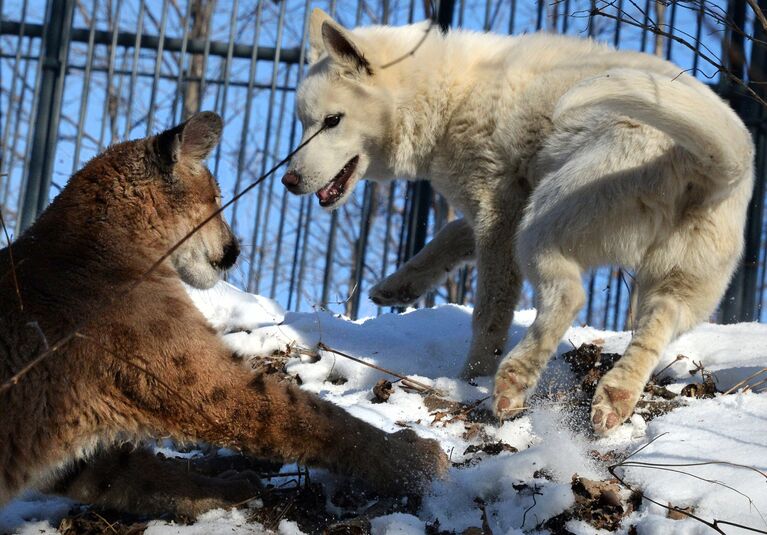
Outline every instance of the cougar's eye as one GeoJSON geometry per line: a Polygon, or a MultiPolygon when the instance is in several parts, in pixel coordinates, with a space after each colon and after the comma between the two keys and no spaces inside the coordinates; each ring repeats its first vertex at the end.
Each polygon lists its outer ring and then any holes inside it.
{"type": "Polygon", "coordinates": [[[326,128],[333,128],[337,126],[340,122],[344,114],[335,114],[327,115],[324,119],[323,126],[326,128]]]}

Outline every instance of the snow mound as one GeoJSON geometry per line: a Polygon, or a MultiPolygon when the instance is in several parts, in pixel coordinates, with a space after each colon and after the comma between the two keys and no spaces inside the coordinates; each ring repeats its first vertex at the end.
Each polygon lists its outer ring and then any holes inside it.
{"type": "MultiPolygon", "coordinates": [[[[573,506],[572,475],[596,480],[609,479],[608,462],[594,459],[611,455],[620,459],[646,445],[615,472],[627,483],[661,504],[688,508],[707,522],[719,519],[767,531],[767,396],[742,392],[703,400],[685,398],[681,406],[648,422],[638,413],[608,438],[594,439],[580,416],[555,401],[540,400],[522,417],[501,424],[488,420],[474,426],[463,419],[440,419],[437,412],[427,408],[423,395],[400,388],[393,377],[331,351],[317,349],[319,344],[417,380],[439,390],[446,400],[479,404],[491,394],[491,377],[479,378],[474,386],[457,379],[471,340],[471,308],[451,305],[352,321],[322,309],[307,313],[285,312],[276,302],[221,283],[210,291],[188,290],[194,301],[234,351],[252,360],[278,352],[289,354],[286,370],[302,378],[302,387],[342,407],[354,415],[390,433],[408,425],[421,436],[438,439],[455,465],[444,480],[434,482],[417,516],[399,513],[373,519],[374,534],[422,534],[426,524],[439,520],[439,529],[460,531],[483,524],[480,503],[495,534],[540,533],[543,523],[573,506]],[[373,403],[371,389],[382,377],[396,382],[393,393],[386,403],[373,403]],[[501,452],[476,451],[483,444],[500,442],[506,445],[501,452]]],[[[723,392],[767,365],[767,326],[758,324],[722,325],[705,324],[680,338],[666,350],[657,368],[672,382],[667,388],[675,393],[697,378],[690,374],[701,364],[712,374],[723,392]]],[[[0,512],[0,531],[48,529],[65,512],[70,502],[33,495],[17,499],[0,512]]],[[[624,518],[617,532],[625,534],[634,526],[639,534],[708,533],[710,528],[694,520],[671,520],[666,509],[643,500],[638,510],[624,518]]],[[[247,521],[247,511],[211,511],[189,526],[152,522],[146,533],[262,533],[265,527],[247,521]]],[[[607,352],[624,352],[631,333],[602,331],[588,327],[571,327],[563,338],[558,355],[584,343],[598,343],[607,352]]],[[[540,391],[566,392],[576,390],[579,384],[562,358],[554,357],[542,379],[540,391]]],[[[509,334],[509,349],[519,340],[535,317],[535,311],[518,311],[509,334]]],[[[579,534],[605,533],[579,520],[569,520],[566,529],[579,534]]],[[[296,524],[283,520],[277,531],[285,535],[301,533],[296,524]]],[[[726,533],[747,532],[728,525],[726,533]]],[[[319,472],[320,481],[334,476],[319,472]]]]}

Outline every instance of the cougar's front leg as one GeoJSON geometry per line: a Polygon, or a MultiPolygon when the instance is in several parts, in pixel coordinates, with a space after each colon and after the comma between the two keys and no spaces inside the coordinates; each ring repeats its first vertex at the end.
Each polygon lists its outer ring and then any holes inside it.
{"type": "Polygon", "coordinates": [[[44,491],[67,496],[78,501],[110,509],[145,515],[157,515],[168,514],[176,516],[195,517],[210,509],[231,507],[258,496],[260,484],[256,473],[242,473],[233,478],[208,477],[194,473],[178,461],[159,458],[146,449],[127,444],[101,451],[87,460],[78,461],[44,491]]]}
{"type": "Polygon", "coordinates": [[[513,222],[506,222],[478,232],[476,236],[477,248],[477,281],[476,296],[472,321],[472,339],[468,359],[461,374],[465,379],[493,374],[503,353],[515,307],[519,297],[522,281],[519,268],[514,257],[514,234],[515,226],[513,222]]]}
{"type": "Polygon", "coordinates": [[[372,288],[369,295],[372,301],[381,306],[390,306],[411,304],[437,285],[453,270],[474,259],[475,254],[474,235],[471,227],[465,219],[459,219],[446,224],[427,245],[394,273],[381,281],[372,288]]]}
{"type": "Polygon", "coordinates": [[[164,396],[157,405],[160,410],[145,413],[153,425],[174,435],[203,441],[247,452],[256,456],[323,467],[367,480],[379,491],[389,493],[404,493],[414,490],[445,469],[446,457],[436,441],[420,439],[411,430],[388,434],[352,416],[340,408],[292,385],[267,375],[254,374],[219,354],[191,359],[169,373],[180,376],[173,384],[181,385],[180,397],[162,389],[153,390],[154,394],[164,396]],[[194,401],[199,410],[191,410],[181,397],[194,401]],[[191,378],[201,378],[193,383],[191,378]]]}

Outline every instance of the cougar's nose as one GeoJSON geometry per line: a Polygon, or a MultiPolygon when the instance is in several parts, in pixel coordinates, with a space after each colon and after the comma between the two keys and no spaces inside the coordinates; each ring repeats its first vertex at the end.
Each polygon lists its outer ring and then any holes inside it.
{"type": "Polygon", "coordinates": [[[239,241],[235,238],[224,246],[223,255],[222,259],[220,262],[221,267],[224,269],[228,269],[232,267],[235,263],[240,253],[239,241]]]}
{"type": "Polygon", "coordinates": [[[295,171],[289,171],[283,176],[282,181],[283,185],[287,187],[291,192],[300,184],[301,180],[301,176],[295,171]]]}

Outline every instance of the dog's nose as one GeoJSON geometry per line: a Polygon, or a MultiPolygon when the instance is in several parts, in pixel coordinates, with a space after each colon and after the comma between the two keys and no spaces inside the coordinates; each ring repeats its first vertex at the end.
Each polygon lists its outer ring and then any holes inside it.
{"type": "Polygon", "coordinates": [[[293,171],[289,171],[283,176],[282,181],[283,185],[290,189],[298,186],[301,181],[301,176],[297,172],[293,171]]]}

